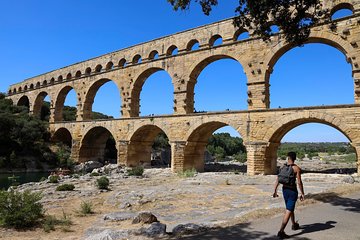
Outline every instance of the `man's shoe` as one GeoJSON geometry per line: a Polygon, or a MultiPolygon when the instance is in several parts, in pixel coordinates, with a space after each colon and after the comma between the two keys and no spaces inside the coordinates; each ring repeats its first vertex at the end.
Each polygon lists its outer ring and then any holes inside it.
{"type": "Polygon", "coordinates": [[[290,238],[289,234],[288,236],[284,231],[279,231],[277,235],[278,238],[281,239],[285,239],[290,238]]]}
{"type": "Polygon", "coordinates": [[[299,224],[298,223],[297,221],[296,223],[292,225],[292,230],[299,230],[300,228],[299,224]]]}

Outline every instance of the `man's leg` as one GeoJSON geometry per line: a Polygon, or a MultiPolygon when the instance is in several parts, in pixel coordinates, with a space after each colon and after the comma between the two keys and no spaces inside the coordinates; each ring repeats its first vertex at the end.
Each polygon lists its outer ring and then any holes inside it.
{"type": "Polygon", "coordinates": [[[296,222],[295,221],[295,215],[293,211],[291,215],[291,219],[293,226],[296,222]]]}
{"type": "Polygon", "coordinates": [[[288,210],[286,210],[285,215],[284,215],[280,230],[280,232],[284,232],[284,230],[290,218],[293,214],[294,213],[288,210]]]}

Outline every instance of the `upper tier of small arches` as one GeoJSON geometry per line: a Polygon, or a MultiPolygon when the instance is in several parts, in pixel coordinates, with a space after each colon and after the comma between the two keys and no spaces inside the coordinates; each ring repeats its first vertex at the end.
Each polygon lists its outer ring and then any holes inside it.
{"type": "MultiPolygon", "coordinates": [[[[114,59],[105,61],[99,58],[99,60],[105,62],[94,64],[96,66],[92,68],[89,66],[82,70],[79,69],[68,73],[64,75],[52,76],[49,81],[46,79],[41,81],[31,82],[23,82],[23,85],[11,88],[8,91],[8,95],[10,95],[44,87],[80,78],[105,72],[123,68],[148,62],[170,57],[174,57],[180,54],[184,54],[190,52],[208,48],[217,47],[224,44],[228,44],[240,41],[245,41],[253,37],[247,29],[238,29],[234,28],[233,36],[231,38],[223,39],[222,33],[213,33],[205,40],[201,37],[202,40],[201,45],[198,39],[194,38],[190,40],[183,46],[178,46],[172,43],[167,47],[163,48],[163,52],[161,49],[152,49],[148,52],[143,52],[144,59],[141,54],[137,53],[132,56],[122,57],[118,60],[114,59]]],[[[332,15],[341,10],[346,9],[354,13],[354,8],[352,4],[342,2],[333,7],[330,11],[331,15],[332,15]]],[[[55,74],[58,71],[54,71],[55,74]]]]}

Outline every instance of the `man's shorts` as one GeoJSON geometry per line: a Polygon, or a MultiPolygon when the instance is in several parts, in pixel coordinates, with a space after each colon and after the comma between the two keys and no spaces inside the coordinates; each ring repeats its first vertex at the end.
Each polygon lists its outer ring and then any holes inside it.
{"type": "Polygon", "coordinates": [[[283,196],[285,201],[286,209],[292,212],[295,210],[295,205],[298,198],[298,193],[297,189],[285,188],[283,186],[283,196]]]}

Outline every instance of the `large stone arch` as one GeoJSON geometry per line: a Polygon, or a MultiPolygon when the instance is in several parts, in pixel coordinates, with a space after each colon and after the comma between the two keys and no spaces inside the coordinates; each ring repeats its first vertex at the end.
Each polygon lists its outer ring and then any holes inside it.
{"type": "Polygon", "coordinates": [[[62,127],[58,129],[52,134],[51,141],[55,143],[59,143],[59,142],[64,144],[71,148],[72,146],[72,142],[73,138],[71,132],[71,131],[64,127],[62,127]]]}
{"type": "Polygon", "coordinates": [[[208,144],[208,140],[215,131],[220,128],[227,126],[231,126],[239,132],[241,136],[243,136],[237,129],[237,128],[227,123],[220,121],[211,121],[197,125],[197,127],[189,130],[186,136],[186,145],[184,149],[183,170],[195,168],[195,169],[200,172],[204,171],[204,161],[205,155],[204,157],[206,147],[208,144]]]}
{"type": "MultiPolygon", "coordinates": [[[[76,92],[76,91],[72,86],[68,85],[61,88],[56,95],[55,105],[54,118],[54,122],[63,121],[63,114],[64,104],[67,96],[70,91],[73,90],[76,92]]],[[[78,98],[77,100],[77,106],[78,104],[78,98]]]]}
{"type": "Polygon", "coordinates": [[[187,109],[188,113],[190,113],[194,111],[194,102],[195,86],[197,82],[197,79],[201,72],[210,64],[219,60],[226,59],[231,59],[236,61],[245,69],[238,58],[234,56],[227,54],[216,54],[211,56],[207,55],[206,56],[206,57],[201,58],[197,61],[192,64],[190,68],[189,80],[186,83],[186,91],[187,109]]]}
{"type": "MultiPolygon", "coordinates": [[[[131,91],[131,95],[130,110],[130,115],[131,117],[135,117],[139,116],[140,106],[140,96],[142,89],[143,86],[146,80],[153,74],[160,71],[166,71],[171,78],[170,72],[160,67],[151,67],[141,72],[136,78],[132,87],[131,91]]],[[[174,84],[172,80],[173,89],[174,88],[174,84]]]]}
{"type": "MultiPolygon", "coordinates": [[[[79,162],[94,161],[104,162],[104,157],[106,144],[110,136],[111,136],[115,139],[115,143],[117,141],[116,136],[108,129],[104,127],[100,126],[90,128],[83,137],[80,142],[79,154],[78,159],[79,162]]],[[[114,145],[117,146],[117,144],[114,145]]]]}
{"type": "Polygon", "coordinates": [[[328,1],[331,6],[330,12],[330,16],[332,16],[335,12],[339,10],[346,9],[351,10],[354,14],[355,8],[353,4],[353,1],[349,0],[343,1],[345,0],[336,1],[330,0],[332,1],[328,1]]]}
{"type": "Polygon", "coordinates": [[[297,116],[296,114],[289,115],[285,117],[280,120],[274,121],[274,124],[269,128],[265,135],[265,139],[268,143],[268,144],[265,150],[264,169],[264,174],[275,174],[277,166],[277,151],[280,144],[281,139],[290,131],[295,128],[303,124],[310,123],[319,123],[327,125],[336,129],[346,136],[350,142],[358,142],[357,138],[357,133],[351,129],[340,119],[334,116],[329,114],[319,113],[311,113],[309,114],[301,114],[297,116]]]}
{"type": "MultiPolygon", "coordinates": [[[[333,47],[343,53],[347,62],[351,64],[353,70],[354,68],[351,58],[354,51],[350,43],[336,35],[332,33],[321,31],[322,32],[312,31],[308,40],[305,44],[320,43],[333,47]]],[[[270,77],[274,67],[277,62],[284,54],[292,49],[297,47],[284,41],[280,43],[275,45],[274,45],[265,58],[264,64],[267,68],[265,74],[265,85],[270,86],[270,77]]],[[[270,99],[270,89],[266,87],[266,91],[265,95],[270,99]]],[[[354,92],[355,99],[358,98],[354,92]]]]}
{"type": "MultiPolygon", "coordinates": [[[[91,120],[92,118],[92,108],[94,101],[96,95],[101,86],[102,86],[106,83],[112,81],[116,85],[119,92],[120,93],[120,88],[117,82],[111,79],[107,78],[102,78],[93,82],[87,90],[85,96],[85,97],[82,108],[82,119],[85,120],[91,120]]],[[[120,102],[119,111],[121,111],[121,104],[120,102]]],[[[120,95],[119,93],[120,97],[121,97],[121,93],[120,95]]]]}
{"type": "Polygon", "coordinates": [[[139,127],[128,136],[129,141],[128,142],[127,159],[126,165],[131,167],[145,164],[146,165],[151,165],[151,154],[152,146],[156,137],[159,133],[163,132],[169,137],[168,133],[165,128],[165,130],[156,125],[152,125],[148,124],[139,127]]]}
{"type": "Polygon", "coordinates": [[[20,97],[16,104],[18,106],[24,106],[28,108],[29,110],[30,108],[30,100],[28,96],[24,95],[21,97],[20,97]]]}
{"type": "MultiPolygon", "coordinates": [[[[338,36],[332,33],[324,32],[319,33],[312,31],[309,38],[305,44],[316,43],[320,43],[328,45],[337,49],[345,55],[347,61],[351,63],[351,57],[350,55],[354,48],[349,43],[338,36]]],[[[271,74],[273,67],[276,63],[285,53],[294,48],[297,47],[284,41],[279,44],[274,45],[272,49],[269,52],[265,59],[264,64],[268,67],[267,71],[271,71],[268,73],[271,74]]]]}
{"type": "Polygon", "coordinates": [[[40,118],[41,116],[41,112],[44,101],[44,100],[48,95],[50,99],[50,109],[51,107],[51,99],[52,101],[50,94],[49,94],[45,91],[40,91],[42,92],[38,93],[33,104],[33,115],[40,118]]]}

